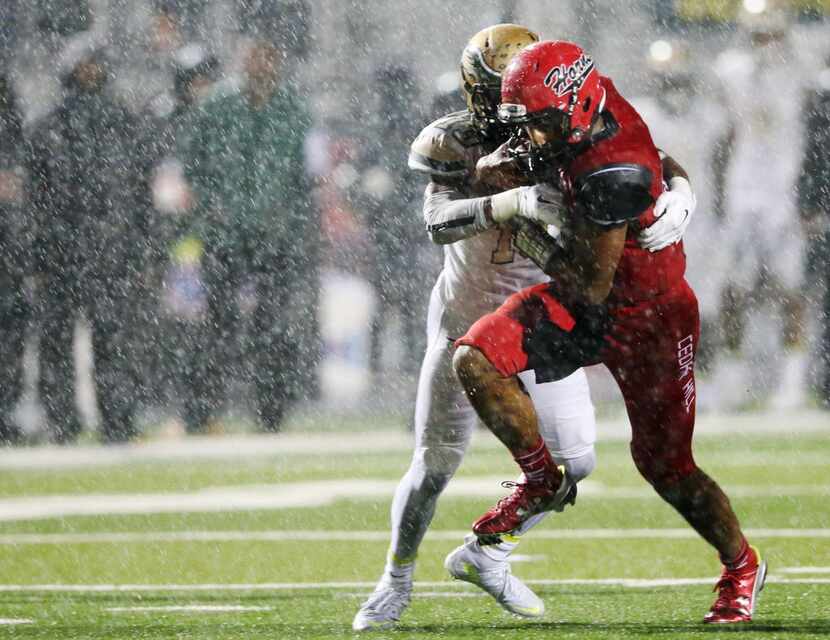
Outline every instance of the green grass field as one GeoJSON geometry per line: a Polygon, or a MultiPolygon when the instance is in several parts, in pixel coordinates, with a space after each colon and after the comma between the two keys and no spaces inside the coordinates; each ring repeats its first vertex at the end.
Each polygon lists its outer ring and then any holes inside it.
{"type": "MultiPolygon", "coordinates": [[[[0,452],[0,638],[83,639],[304,639],[352,637],[351,618],[381,572],[387,543],[387,522],[392,489],[409,462],[409,435],[386,430],[371,434],[330,431],[311,438],[296,430],[240,451],[234,441],[216,440],[210,454],[176,455],[148,452],[140,445],[125,457],[96,453],[84,464],[72,464],[67,451],[46,462],[31,452],[0,452]]],[[[542,621],[528,622],[505,615],[487,596],[447,578],[441,564],[475,518],[503,493],[497,482],[515,475],[511,461],[489,436],[480,433],[459,474],[442,500],[418,560],[416,594],[398,629],[372,637],[409,638],[666,638],[726,637],[737,631],[747,638],[818,638],[830,635],[830,439],[826,434],[736,436],[726,423],[723,436],[699,436],[695,452],[700,464],[725,486],[745,527],[770,562],[770,575],[754,622],[741,628],[706,628],[699,621],[710,604],[719,564],[713,551],[691,534],[681,519],[651,493],[632,467],[625,441],[600,439],[598,469],[585,485],[576,506],[547,520],[521,543],[513,572],[530,581],[545,600],[548,612],[542,621]]]]}

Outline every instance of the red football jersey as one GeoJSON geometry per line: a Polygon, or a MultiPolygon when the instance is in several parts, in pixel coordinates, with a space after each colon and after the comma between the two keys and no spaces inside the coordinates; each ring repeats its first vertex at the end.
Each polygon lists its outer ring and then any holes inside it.
{"type": "MultiPolygon", "coordinates": [[[[623,215],[619,219],[628,219],[629,225],[624,251],[619,262],[609,300],[611,304],[629,304],[653,298],[667,291],[684,277],[685,269],[685,255],[681,241],[654,253],[638,246],[637,238],[638,232],[654,222],[654,203],[666,187],[663,178],[661,161],[647,126],[633,107],[618,92],[609,78],[601,76],[601,86],[606,90],[606,100],[603,112],[607,119],[608,127],[593,143],[574,157],[560,172],[561,188],[572,204],[580,201],[580,192],[586,192],[590,185],[606,191],[604,199],[609,209],[613,210],[615,194],[607,189],[603,180],[596,177],[607,178],[610,173],[637,173],[639,179],[644,180],[642,204],[636,208],[637,212],[646,207],[636,218],[623,215]]],[[[603,200],[603,193],[595,194],[591,197],[603,200]]],[[[579,206],[573,208],[579,215],[579,206]]]]}

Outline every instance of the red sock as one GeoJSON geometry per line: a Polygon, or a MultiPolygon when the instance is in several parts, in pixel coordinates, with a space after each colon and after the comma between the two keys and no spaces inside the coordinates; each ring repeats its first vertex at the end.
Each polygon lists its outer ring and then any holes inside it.
{"type": "Polygon", "coordinates": [[[731,571],[740,571],[744,569],[749,569],[754,568],[758,561],[756,555],[744,537],[743,539],[739,553],[731,560],[726,560],[721,556],[721,560],[726,567],[731,571]]]}
{"type": "Polygon", "coordinates": [[[527,483],[534,484],[540,484],[551,477],[559,478],[561,474],[550,454],[542,437],[538,436],[537,442],[529,448],[525,449],[517,449],[513,451],[514,459],[520,467],[524,474],[527,483]]]}

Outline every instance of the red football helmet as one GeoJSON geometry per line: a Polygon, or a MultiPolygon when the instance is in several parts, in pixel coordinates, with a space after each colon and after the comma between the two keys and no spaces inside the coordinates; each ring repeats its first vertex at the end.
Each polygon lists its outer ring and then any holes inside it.
{"type": "Polygon", "coordinates": [[[499,108],[499,117],[503,122],[519,124],[538,123],[562,133],[562,142],[570,144],[579,143],[586,138],[605,100],[605,91],[600,85],[599,76],[592,59],[578,45],[564,41],[542,41],[526,48],[517,55],[502,74],[501,104],[499,108]]]}

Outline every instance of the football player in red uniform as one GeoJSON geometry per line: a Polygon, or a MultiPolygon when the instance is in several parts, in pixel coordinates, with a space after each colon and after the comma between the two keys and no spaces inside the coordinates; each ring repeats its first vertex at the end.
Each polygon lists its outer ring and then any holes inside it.
{"type": "MultiPolygon", "coordinates": [[[[538,431],[535,411],[516,374],[533,369],[537,382],[560,379],[582,366],[604,362],[622,391],[632,428],[631,452],[639,472],[719,553],[725,569],[717,585],[718,597],[704,621],[723,624],[750,620],[767,570],[756,549],[748,545],[726,495],[694,462],[691,445],[696,401],[694,362],[699,333],[698,301],[684,278],[685,257],[681,241],[653,253],[640,248],[635,239],[638,232],[654,222],[654,203],[665,188],[660,158],[644,122],[607,77],[600,76],[591,58],[577,45],[561,41],[543,41],[520,52],[503,73],[500,118],[523,128],[529,140],[529,166],[536,182],[552,185],[545,193],[560,201],[563,222],[557,251],[539,251],[534,257],[554,280],[512,294],[498,310],[479,319],[457,343],[453,366],[479,416],[510,450],[525,475],[510,494],[474,523],[473,530],[481,538],[498,539],[538,512],[561,507],[571,481],[553,461],[538,431]]],[[[489,212],[496,219],[511,191],[491,197],[489,212]]],[[[512,161],[501,151],[489,165],[496,170],[512,161]]]]}

